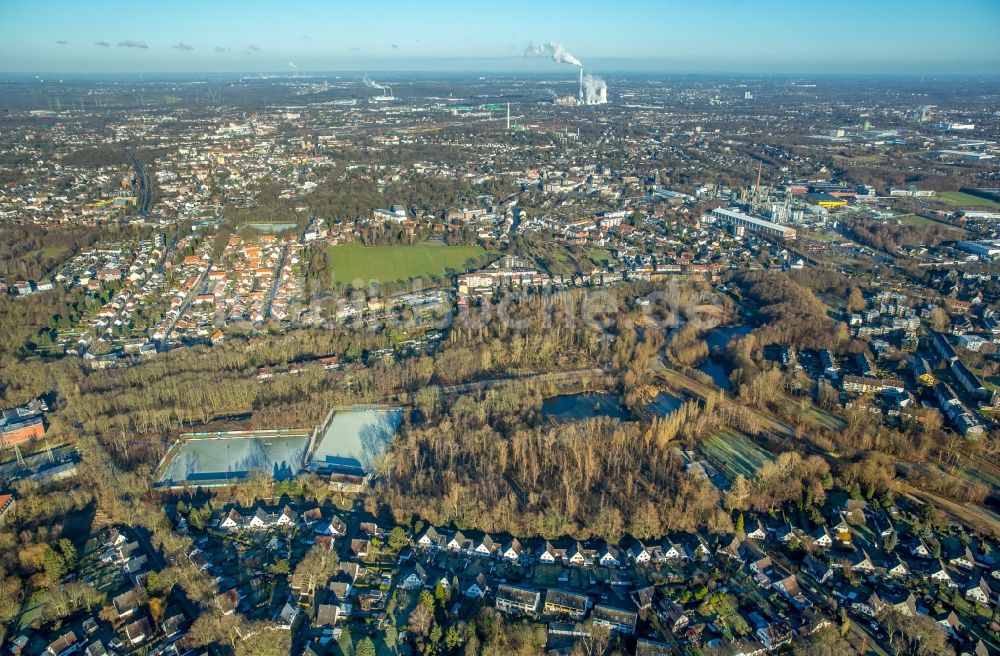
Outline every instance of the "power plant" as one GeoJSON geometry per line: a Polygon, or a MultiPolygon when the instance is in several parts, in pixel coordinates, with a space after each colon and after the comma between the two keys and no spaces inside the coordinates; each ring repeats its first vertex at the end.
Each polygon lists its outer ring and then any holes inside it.
{"type": "Polygon", "coordinates": [[[607,104],[607,84],[602,78],[588,74],[584,75],[581,67],[581,99],[584,105],[596,105],[607,104]]]}
{"type": "Polygon", "coordinates": [[[535,47],[529,45],[525,53],[525,57],[548,57],[556,62],[576,66],[579,70],[579,91],[577,97],[569,96],[555,99],[556,104],[567,105],[596,105],[607,104],[607,84],[602,78],[589,74],[585,74],[582,61],[571,54],[560,44],[555,42],[551,42],[535,47]]]}
{"type": "Polygon", "coordinates": [[[365,86],[372,89],[376,89],[382,92],[382,93],[371,98],[369,102],[390,102],[395,100],[391,86],[385,84],[381,84],[365,76],[363,80],[365,86]]]}

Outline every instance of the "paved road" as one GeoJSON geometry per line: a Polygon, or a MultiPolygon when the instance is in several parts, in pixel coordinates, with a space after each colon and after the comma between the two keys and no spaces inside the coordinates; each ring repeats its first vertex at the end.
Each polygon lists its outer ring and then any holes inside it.
{"type": "Polygon", "coordinates": [[[268,296],[264,314],[265,318],[270,318],[272,306],[279,287],[282,275],[282,271],[287,255],[290,246],[286,244],[283,248],[281,253],[268,296]]]}
{"type": "Polygon", "coordinates": [[[169,327],[164,334],[163,342],[166,343],[169,339],[171,333],[179,320],[184,314],[195,298],[198,294],[204,282],[211,267],[211,260],[205,270],[200,274],[198,279],[185,296],[185,300],[180,307],[178,313],[170,323],[169,327]]]}
{"type": "Polygon", "coordinates": [[[162,254],[155,268],[155,272],[163,273],[166,262],[170,254],[174,249],[180,237],[180,230],[176,230],[170,242],[165,246],[162,254]]]}
{"type": "Polygon", "coordinates": [[[140,188],[138,194],[138,199],[137,215],[147,217],[152,204],[152,188],[149,177],[135,152],[129,148],[124,149],[132,160],[135,171],[140,183],[140,188]]]}
{"type": "MultiPolygon", "coordinates": [[[[269,318],[271,314],[271,308],[278,289],[280,284],[281,274],[291,244],[286,244],[282,251],[276,271],[274,280],[269,294],[264,316],[269,318]]],[[[303,246],[306,243],[305,238],[305,234],[308,224],[298,233],[298,243],[303,246]]],[[[309,223],[316,217],[312,216],[309,223]]]]}

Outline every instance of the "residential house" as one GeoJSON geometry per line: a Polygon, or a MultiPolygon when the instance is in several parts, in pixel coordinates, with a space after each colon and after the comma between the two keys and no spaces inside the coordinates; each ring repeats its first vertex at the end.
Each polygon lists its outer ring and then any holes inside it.
{"type": "Polygon", "coordinates": [[[316,507],[307,510],[302,513],[302,519],[304,524],[310,527],[323,520],[322,511],[320,508],[316,507]]]}
{"type": "Polygon", "coordinates": [[[238,530],[243,527],[244,521],[239,512],[234,509],[232,509],[225,513],[219,523],[219,528],[224,530],[233,531],[238,530]]]}
{"type": "Polygon", "coordinates": [[[851,545],[853,538],[853,531],[849,517],[858,523],[863,525],[865,516],[863,511],[859,509],[855,509],[850,512],[842,511],[837,514],[837,520],[832,527],[833,538],[842,545],[848,547],[851,545]]]}
{"type": "Polygon", "coordinates": [[[771,581],[765,572],[773,566],[773,562],[769,556],[765,556],[749,564],[749,568],[759,587],[765,588],[771,586],[771,581]]]}
{"type": "Polygon", "coordinates": [[[873,592],[866,597],[860,597],[855,599],[851,604],[851,608],[854,612],[866,615],[870,617],[875,617],[883,609],[884,604],[877,592],[873,592]]]}
{"type": "Polygon", "coordinates": [[[258,507],[250,518],[246,523],[246,526],[251,529],[257,530],[261,530],[269,528],[275,525],[276,520],[272,515],[262,508],[258,507]]]}
{"type": "Polygon", "coordinates": [[[733,538],[728,542],[721,544],[720,545],[717,550],[718,555],[723,556],[731,560],[742,563],[744,560],[741,555],[740,551],[742,544],[737,536],[733,536],[733,538]]]}
{"type": "Polygon", "coordinates": [[[774,650],[791,642],[792,638],[792,630],[787,620],[780,620],[758,628],[755,633],[758,639],[764,646],[766,650],[770,651],[774,650]]]}
{"type": "Polygon", "coordinates": [[[144,571],[148,563],[148,556],[144,553],[140,553],[128,559],[124,564],[123,569],[133,580],[133,582],[137,583],[137,575],[144,571]]]}
{"type": "Polygon", "coordinates": [[[287,601],[280,611],[278,615],[275,619],[275,627],[280,630],[293,631],[301,619],[301,611],[299,606],[291,601],[287,601]]]}
{"type": "Polygon", "coordinates": [[[640,610],[646,610],[652,607],[652,605],[656,596],[656,588],[653,586],[645,586],[635,591],[631,596],[632,599],[640,610]]]}
{"type": "Polygon", "coordinates": [[[325,535],[317,535],[313,540],[314,547],[322,551],[334,551],[334,536],[323,534],[325,535]]]}
{"type": "Polygon", "coordinates": [[[637,540],[628,550],[627,553],[633,562],[639,565],[649,563],[652,559],[651,550],[646,547],[642,542],[637,540]]]}
{"type": "Polygon", "coordinates": [[[498,546],[488,534],[484,534],[482,538],[476,542],[473,552],[474,555],[482,557],[490,557],[498,548],[498,546]]]}
{"type": "Polygon", "coordinates": [[[317,607],[315,626],[320,627],[331,627],[335,625],[341,612],[341,606],[334,604],[319,604],[317,607]]]}
{"type": "Polygon", "coordinates": [[[907,616],[912,616],[917,613],[915,596],[906,590],[899,591],[883,590],[879,592],[872,592],[866,597],[857,600],[852,603],[852,608],[856,611],[874,618],[880,616],[886,609],[893,609],[907,616]]]}
{"type": "Polygon", "coordinates": [[[546,591],[544,607],[544,613],[559,616],[564,616],[579,621],[583,620],[590,606],[590,599],[586,595],[566,590],[550,589],[546,591]]]}
{"type": "Polygon", "coordinates": [[[80,650],[83,645],[73,630],[69,630],[48,645],[44,655],[49,656],[64,656],[75,653],[80,650]]]}
{"type": "Polygon", "coordinates": [[[969,644],[966,649],[960,652],[960,656],[990,656],[990,652],[984,641],[982,639],[978,639],[974,644],[969,644]]]}
{"type": "Polygon", "coordinates": [[[667,630],[676,635],[690,624],[690,618],[681,605],[668,598],[662,598],[657,605],[657,614],[667,630]]]}
{"type": "Polygon", "coordinates": [[[827,549],[832,547],[833,541],[826,526],[822,525],[810,533],[810,538],[812,538],[812,543],[816,548],[827,549]]]}
{"type": "Polygon", "coordinates": [[[335,515],[328,521],[321,521],[317,523],[315,530],[318,533],[338,537],[344,537],[347,533],[347,526],[339,516],[335,515]]]}
{"type": "Polygon", "coordinates": [[[695,534],[694,539],[690,543],[688,549],[691,555],[691,559],[702,561],[708,559],[711,555],[712,552],[704,537],[699,534],[695,534]]]}
{"type": "Polygon", "coordinates": [[[207,570],[211,563],[199,549],[195,548],[188,557],[190,562],[195,566],[197,570],[202,571],[207,570]]]}
{"type": "Polygon", "coordinates": [[[361,576],[362,572],[362,568],[359,564],[352,562],[341,562],[339,568],[341,577],[346,579],[353,583],[357,581],[361,576]]]}
{"type": "Polygon", "coordinates": [[[353,588],[353,584],[348,581],[339,580],[335,581],[332,581],[327,584],[327,591],[339,602],[345,602],[350,598],[353,588]]]}
{"type": "Polygon", "coordinates": [[[13,509],[16,502],[15,497],[11,494],[0,494],[0,526],[2,526],[7,516],[13,509]]]}
{"type": "Polygon", "coordinates": [[[800,606],[806,605],[807,601],[797,578],[794,574],[773,583],[772,587],[782,592],[794,603],[800,606]]]}
{"type": "Polygon", "coordinates": [[[161,628],[165,637],[169,640],[180,636],[186,620],[183,614],[176,613],[165,618],[161,623],[161,628]]]}
{"type": "Polygon", "coordinates": [[[523,551],[523,547],[520,541],[513,537],[511,540],[503,545],[501,549],[501,557],[505,560],[513,562],[517,562],[520,558],[523,551]]]}
{"type": "Polygon", "coordinates": [[[945,610],[931,617],[943,628],[950,638],[957,640],[964,631],[962,624],[954,612],[945,610]]]}
{"type": "Polygon", "coordinates": [[[864,549],[859,548],[847,555],[845,561],[852,571],[868,574],[875,572],[875,566],[872,560],[864,549]]]}
{"type": "Polygon", "coordinates": [[[787,544],[793,540],[798,539],[797,531],[791,524],[785,524],[774,529],[775,539],[782,544],[787,544]]]}
{"type": "Polygon", "coordinates": [[[842,512],[852,516],[860,523],[864,523],[864,515],[868,510],[868,502],[863,499],[856,499],[848,497],[845,501],[842,508],[842,512]]]}
{"type": "Polygon", "coordinates": [[[964,592],[964,598],[974,603],[978,603],[984,605],[995,605],[996,599],[985,579],[980,577],[968,585],[964,592]]]}
{"type": "Polygon", "coordinates": [[[891,577],[900,579],[909,577],[911,573],[909,567],[898,554],[894,554],[886,564],[886,574],[891,577]]]}
{"type": "Polygon", "coordinates": [[[130,618],[140,606],[140,593],[138,589],[133,588],[112,598],[112,605],[117,614],[118,619],[122,620],[130,618]]]}
{"type": "Polygon", "coordinates": [[[953,548],[949,549],[948,558],[948,562],[953,566],[969,571],[975,570],[975,559],[971,549],[968,545],[964,545],[958,542],[953,548]]]}
{"type": "Polygon", "coordinates": [[[928,578],[933,582],[937,584],[942,584],[953,588],[957,588],[957,585],[948,573],[942,561],[938,559],[935,564],[930,569],[928,573],[928,578]]]}
{"type": "Polygon", "coordinates": [[[275,520],[275,525],[283,527],[288,527],[293,526],[297,523],[298,515],[290,506],[286,505],[278,515],[275,520]]]}
{"type": "Polygon", "coordinates": [[[427,573],[424,567],[419,562],[414,565],[413,570],[409,572],[400,585],[403,589],[410,590],[420,589],[424,584],[427,579],[427,573]]]}
{"type": "Polygon", "coordinates": [[[621,565],[620,552],[614,546],[607,545],[597,552],[598,564],[605,567],[617,567],[621,565]]]}
{"type": "Polygon", "coordinates": [[[576,566],[584,566],[588,564],[588,554],[580,542],[575,542],[570,548],[566,550],[564,558],[568,564],[576,566]]]}
{"type": "Polygon", "coordinates": [[[420,537],[416,541],[417,546],[425,548],[436,547],[440,547],[443,542],[443,537],[433,526],[429,526],[420,537]]]}
{"type": "Polygon", "coordinates": [[[138,645],[153,637],[155,634],[154,630],[148,618],[145,616],[128,624],[125,628],[125,633],[127,638],[132,645],[138,645]]]}
{"type": "Polygon", "coordinates": [[[745,528],[745,532],[747,539],[762,541],[766,538],[766,531],[762,523],[756,520],[753,525],[745,528]]]}
{"type": "Polygon", "coordinates": [[[468,551],[472,541],[465,537],[461,531],[456,531],[452,538],[446,543],[446,548],[451,551],[455,552],[460,551],[468,551]]]}
{"type": "Polygon", "coordinates": [[[687,558],[686,550],[681,546],[667,539],[662,552],[664,560],[669,561],[679,561],[687,558]]]}
{"type": "Polygon", "coordinates": [[[604,626],[620,633],[631,634],[635,632],[638,615],[636,611],[619,608],[603,604],[595,605],[591,614],[591,620],[595,623],[604,626]]]}
{"type": "Polygon", "coordinates": [[[97,640],[90,643],[83,651],[84,656],[109,656],[107,649],[101,640],[97,640]]]}
{"type": "Polygon", "coordinates": [[[932,556],[929,548],[922,538],[917,538],[910,544],[910,553],[913,557],[925,559],[930,559],[932,556]]]}
{"type": "Polygon", "coordinates": [[[431,587],[435,588],[441,588],[446,593],[450,593],[452,589],[452,585],[450,581],[447,573],[442,571],[436,578],[431,580],[431,587]]]}
{"type": "Polygon", "coordinates": [[[484,574],[480,573],[476,578],[466,585],[463,594],[466,598],[473,599],[479,599],[485,596],[488,591],[488,582],[484,574]]]}
{"type": "Polygon", "coordinates": [[[117,549],[128,542],[127,537],[120,531],[116,528],[112,528],[109,532],[104,542],[104,547],[108,548],[117,549]]]}
{"type": "Polygon", "coordinates": [[[502,583],[497,589],[495,606],[498,611],[510,614],[522,614],[533,615],[538,612],[541,596],[539,591],[502,583]]]}
{"type": "Polygon", "coordinates": [[[361,522],[359,525],[359,530],[370,538],[374,538],[383,537],[383,533],[380,527],[375,522],[361,522]]]}
{"type": "Polygon", "coordinates": [[[540,563],[551,564],[556,562],[557,558],[561,558],[564,551],[557,550],[555,546],[550,542],[546,541],[539,553],[538,560],[540,563]]]}
{"type": "Polygon", "coordinates": [[[811,554],[807,554],[804,558],[801,564],[803,570],[821,584],[826,583],[833,575],[833,568],[828,564],[820,560],[811,554]]]}
{"type": "Polygon", "coordinates": [[[371,547],[371,542],[366,539],[352,539],[350,547],[352,556],[357,559],[363,559],[368,557],[371,547]]]}

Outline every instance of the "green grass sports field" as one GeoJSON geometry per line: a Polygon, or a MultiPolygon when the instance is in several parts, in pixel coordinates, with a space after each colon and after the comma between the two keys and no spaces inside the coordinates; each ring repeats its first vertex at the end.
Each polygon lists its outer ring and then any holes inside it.
{"type": "Polygon", "coordinates": [[[349,243],[330,247],[335,283],[348,284],[359,278],[366,284],[370,281],[390,282],[415,278],[443,277],[449,269],[462,272],[469,268],[468,260],[476,260],[485,254],[486,250],[479,246],[452,246],[428,244],[420,244],[412,246],[392,246],[366,247],[357,243],[349,243]]]}

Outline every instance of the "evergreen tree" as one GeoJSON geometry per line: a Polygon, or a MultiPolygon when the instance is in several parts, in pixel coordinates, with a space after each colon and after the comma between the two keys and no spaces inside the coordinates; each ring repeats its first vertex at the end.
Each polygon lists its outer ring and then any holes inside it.
{"type": "Polygon", "coordinates": [[[354,656],[376,656],[376,649],[374,643],[369,637],[364,637],[356,646],[354,652],[354,656]]]}

